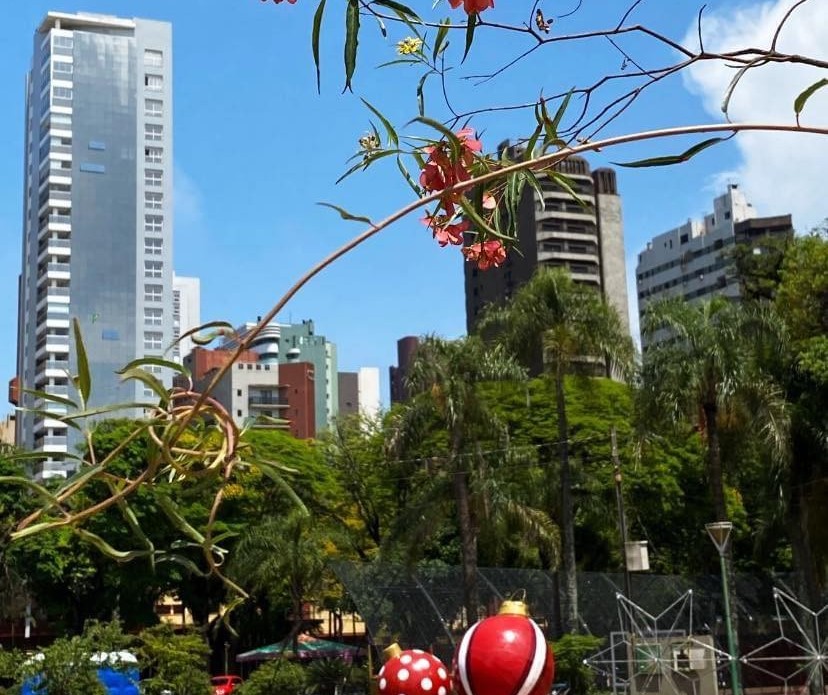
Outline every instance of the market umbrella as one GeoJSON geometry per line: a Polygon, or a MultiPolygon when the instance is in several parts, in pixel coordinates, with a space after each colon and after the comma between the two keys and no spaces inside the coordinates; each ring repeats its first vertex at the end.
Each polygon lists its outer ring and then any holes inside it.
{"type": "Polygon", "coordinates": [[[342,643],[326,640],[303,633],[297,636],[297,650],[294,652],[292,640],[288,640],[264,646],[238,655],[235,659],[239,662],[264,661],[278,658],[282,656],[289,658],[296,658],[303,660],[326,658],[340,658],[346,661],[351,661],[358,651],[358,647],[342,643]]]}

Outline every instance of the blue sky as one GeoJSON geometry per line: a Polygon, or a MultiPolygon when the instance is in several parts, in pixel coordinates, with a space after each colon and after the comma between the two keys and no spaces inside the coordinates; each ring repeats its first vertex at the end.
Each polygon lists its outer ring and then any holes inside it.
{"type": "MultiPolygon", "coordinates": [[[[365,20],[354,94],[342,93],[342,57],[340,3],[328,0],[330,19],[323,29],[323,91],[318,96],[309,47],[310,20],[316,3],[298,0],[297,5],[262,3],[257,0],[27,0],[6,3],[4,40],[0,44],[0,131],[5,134],[0,156],[0,331],[7,338],[0,346],[0,376],[14,375],[16,320],[16,282],[20,260],[24,77],[30,59],[33,32],[47,10],[98,12],[167,20],[173,23],[176,204],[174,248],[176,273],[202,278],[202,320],[224,319],[238,324],[264,313],[306,268],[361,229],[315,203],[326,200],[379,219],[409,200],[410,192],[391,165],[334,185],[369,122],[359,97],[365,97],[399,124],[416,115],[415,72],[404,68],[376,69],[377,64],[395,58],[394,44],[407,33],[392,25],[386,40],[365,20]]],[[[383,400],[387,400],[387,367],[396,360],[396,340],[404,335],[434,332],[450,337],[461,335],[465,327],[462,261],[456,249],[439,249],[415,217],[408,218],[345,258],[305,288],[279,318],[284,321],[314,318],[318,330],[338,345],[341,371],[378,365],[383,376],[383,400]]],[[[619,172],[619,187],[623,196],[628,272],[634,272],[635,256],[649,238],[705,211],[724,179],[753,181],[762,196],[748,194],[762,215],[794,211],[796,223],[812,225],[827,214],[814,208],[819,189],[809,196],[807,175],[784,178],[805,193],[804,202],[776,198],[764,161],[752,163],[744,146],[730,142],[679,168],[619,172]]],[[[620,67],[621,57],[605,40],[548,50],[499,78],[477,87],[467,80],[454,86],[453,97],[460,105],[478,105],[525,101],[563,90],[620,67]]],[[[675,79],[644,98],[636,109],[613,125],[607,134],[664,126],[715,121],[716,90],[722,90],[719,73],[699,73],[698,80],[675,79]]],[[[708,3],[715,41],[731,41],[728,18],[741,11],[740,20],[759,31],[789,0],[759,3],[720,0],[708,3]]],[[[680,39],[693,28],[697,2],[652,0],[642,3],[636,18],[680,39]]],[[[553,29],[570,32],[614,24],[625,6],[616,0],[585,0],[577,17],[556,22],[553,29]]],[[[530,116],[497,114],[473,120],[489,150],[502,140],[531,130],[530,116]]],[[[460,77],[503,62],[520,50],[516,44],[487,40],[483,34],[468,64],[455,72],[460,77]]],[[[608,151],[590,158],[593,165],[683,150],[685,142],[663,143],[608,151]]],[[[626,39],[624,46],[643,65],[654,66],[665,56],[641,40],[626,39]]],[[[739,105],[753,117],[768,99],[758,81],[739,105]]],[[[489,17],[518,22],[515,10],[527,3],[499,0],[489,17]]],[[[432,115],[445,116],[436,88],[426,94],[432,115]]],[[[795,39],[807,43],[817,25],[806,23],[795,39]]]]}

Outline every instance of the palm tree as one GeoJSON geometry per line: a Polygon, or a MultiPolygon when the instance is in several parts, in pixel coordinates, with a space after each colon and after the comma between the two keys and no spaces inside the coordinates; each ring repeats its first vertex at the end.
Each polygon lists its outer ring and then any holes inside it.
{"type": "MultiPolygon", "coordinates": [[[[481,523],[498,511],[521,523],[522,528],[529,529],[541,543],[552,544],[556,538],[555,530],[546,516],[493,492],[495,470],[490,467],[492,460],[481,447],[480,440],[499,441],[498,449],[504,445],[505,429],[490,409],[479,388],[482,383],[521,380],[526,376],[520,365],[500,348],[489,348],[476,336],[453,341],[429,337],[422,341],[409,374],[408,385],[412,398],[391,423],[390,447],[398,455],[425,438],[436,429],[446,436],[445,454],[432,458],[437,474],[430,476],[431,489],[418,497],[431,503],[430,512],[436,512],[441,504],[444,510],[446,497],[435,493],[441,483],[448,482],[459,531],[462,572],[463,604],[468,622],[476,620],[479,604],[477,580],[478,543],[481,523]]],[[[416,507],[417,519],[427,519],[422,507],[416,507]]],[[[428,515],[432,524],[439,516],[433,513],[428,515]]],[[[429,528],[427,524],[419,523],[419,531],[429,528]]]]}
{"type": "Polygon", "coordinates": [[[566,408],[565,376],[572,373],[594,374],[608,371],[623,377],[631,371],[635,353],[632,342],[617,312],[592,288],[575,283],[567,272],[559,269],[539,269],[531,279],[518,290],[510,302],[504,306],[489,308],[479,326],[484,333],[494,333],[497,343],[504,346],[530,365],[536,364],[553,383],[557,410],[559,475],[559,519],[563,537],[562,559],[565,590],[564,628],[569,632],[577,632],[579,627],[572,485],[572,475],[569,457],[569,433],[566,408]]]}
{"type": "Polygon", "coordinates": [[[297,650],[297,637],[302,628],[302,604],[321,588],[326,564],[323,535],[314,519],[305,510],[296,510],[283,517],[269,517],[248,528],[234,549],[231,559],[229,573],[251,592],[270,599],[270,603],[278,603],[281,598],[289,598],[294,624],[290,636],[293,641],[293,648],[297,650]]]}
{"type": "Polygon", "coordinates": [[[722,297],[716,297],[709,301],[691,304],[679,299],[668,299],[651,305],[645,315],[641,331],[648,337],[662,337],[644,353],[641,377],[641,401],[644,408],[656,409],[675,421],[693,421],[705,433],[707,454],[706,461],[711,496],[716,521],[728,521],[719,435],[720,422],[725,416],[730,418],[741,408],[748,407],[753,415],[752,420],[773,443],[775,451],[782,453],[787,445],[786,415],[780,392],[757,368],[757,357],[782,331],[769,312],[751,309],[722,297]]]}
{"type": "MultiPolygon", "coordinates": [[[[758,357],[768,350],[779,350],[782,329],[771,313],[758,308],[750,308],[722,297],[716,297],[709,301],[690,304],[679,298],[663,300],[648,307],[642,327],[643,335],[657,339],[644,353],[639,397],[645,420],[665,415],[674,422],[691,421],[704,433],[706,444],[706,467],[715,521],[729,521],[726,501],[720,433],[722,423],[742,420],[760,430],[770,444],[777,460],[784,459],[789,442],[787,409],[781,392],[770,379],[758,369],[758,357]],[[743,417],[745,410],[751,414],[749,418],[743,417]]],[[[733,594],[736,589],[730,542],[725,553],[727,581],[733,594]]],[[[734,633],[738,635],[738,614],[733,614],[734,633]]]]}

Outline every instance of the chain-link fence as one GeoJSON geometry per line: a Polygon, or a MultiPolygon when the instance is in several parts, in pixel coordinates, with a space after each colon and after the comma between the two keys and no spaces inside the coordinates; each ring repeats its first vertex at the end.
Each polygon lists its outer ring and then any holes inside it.
{"type": "MultiPolygon", "coordinates": [[[[334,568],[365,623],[372,643],[380,649],[395,641],[407,646],[429,648],[442,659],[449,660],[467,625],[463,605],[462,576],[460,567],[431,566],[407,567],[401,565],[347,563],[341,562],[334,568]]],[[[689,635],[710,635],[716,648],[726,653],[726,644],[721,577],[717,575],[693,577],[635,574],[631,575],[631,594],[624,609],[617,596],[623,594],[624,576],[620,573],[578,573],[578,605],[582,631],[605,639],[604,645],[612,645],[614,635],[633,630],[633,609],[638,631],[689,635]]],[[[498,568],[479,568],[480,615],[494,614],[504,598],[525,597],[533,617],[550,640],[561,635],[560,610],[564,597],[557,573],[544,571],[498,568]]],[[[795,616],[780,617],[775,601],[775,587],[794,595],[788,576],[766,577],[740,575],[737,580],[737,591],[732,603],[738,627],[740,655],[748,654],[779,637],[783,619],[796,621],[795,616]]],[[[757,675],[755,685],[763,679],[757,675]]],[[[787,633],[794,634],[793,625],[787,633]]]]}

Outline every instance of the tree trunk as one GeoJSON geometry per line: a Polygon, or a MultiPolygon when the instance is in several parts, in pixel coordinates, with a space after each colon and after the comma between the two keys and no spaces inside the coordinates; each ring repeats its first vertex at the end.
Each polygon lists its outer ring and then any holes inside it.
{"type": "MultiPolygon", "coordinates": [[[[717,418],[718,407],[715,401],[711,400],[703,406],[707,439],[707,467],[716,521],[729,521],[728,517],[725,498],[724,478],[719,439],[717,418]]],[[[731,612],[731,623],[733,632],[735,648],[737,653],[733,655],[738,659],[739,645],[739,631],[738,600],[736,576],[733,561],[733,538],[732,533],[724,552],[726,577],[722,579],[727,582],[730,596],[731,612]]],[[[742,669],[737,661],[737,668],[742,669]]]]}
{"type": "Polygon", "coordinates": [[[565,592],[563,626],[566,632],[575,633],[579,631],[577,578],[575,549],[571,470],[570,469],[568,441],[568,427],[564,386],[564,376],[562,366],[557,366],[555,377],[555,387],[558,425],[558,449],[560,464],[560,488],[559,495],[562,535],[562,547],[563,583],[565,592]]]}
{"type": "Polygon", "coordinates": [[[477,621],[479,602],[477,579],[477,537],[473,513],[471,506],[467,472],[458,463],[455,455],[455,469],[453,483],[460,532],[463,592],[464,604],[468,626],[477,621]]]}

